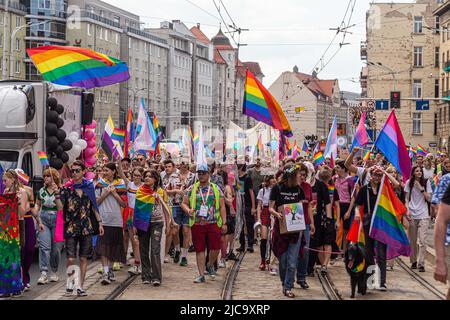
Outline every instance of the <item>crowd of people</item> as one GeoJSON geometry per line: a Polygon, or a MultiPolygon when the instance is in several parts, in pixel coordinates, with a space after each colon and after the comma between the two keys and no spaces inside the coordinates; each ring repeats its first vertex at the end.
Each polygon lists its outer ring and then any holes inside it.
{"type": "Polygon", "coordinates": [[[356,147],[346,159],[326,159],[322,165],[314,166],[309,158],[285,158],[272,174],[268,174],[259,158],[252,166],[248,160],[233,164],[197,164],[175,159],[152,159],[140,153],[135,158],[103,163],[88,169],[82,161],[74,161],[63,173],[49,167],[43,172],[44,185],[35,196],[33,190],[22,181],[19,169],[6,171],[3,175],[4,193],[16,193],[19,200],[18,216],[19,220],[23,290],[17,296],[30,288],[30,270],[36,245],[38,245],[40,275],[37,281],[38,285],[59,281],[63,271],[79,267],[79,279],[67,283],[66,293],[87,296],[84,284],[89,259],[101,259],[101,285],[108,285],[115,280],[115,272],[129,264],[129,274],[140,275],[144,284],[160,286],[163,280],[164,264],[171,263],[184,267],[193,262],[188,260],[188,252],[195,252],[198,273],[193,276],[193,283],[203,283],[207,280],[214,280],[219,268],[225,268],[228,261],[237,260],[237,253],[254,253],[255,245],[259,245],[260,263],[255,266],[255,272],[269,272],[280,277],[283,294],[290,298],[296,297],[293,291],[295,281],[302,289],[309,289],[308,279],[316,270],[326,275],[337,260],[342,258],[348,244],[347,235],[354,220],[362,222],[366,240],[365,247],[367,265],[378,265],[380,272],[379,290],[387,291],[388,271],[393,269],[393,262],[386,259],[386,246],[369,237],[369,229],[382,178],[385,175],[408,211],[401,221],[408,235],[411,245],[410,267],[425,273],[426,235],[431,225],[435,223],[436,279],[445,283],[449,276],[450,210],[450,159],[446,156],[416,156],[410,178],[405,184],[395,168],[379,153],[365,161],[357,156],[361,151],[356,147]],[[304,230],[292,233],[280,233],[280,225],[284,220],[282,206],[296,203],[302,206],[305,223],[304,230]],[[59,215],[63,222],[63,234],[60,240],[56,232],[59,215]],[[66,270],[59,265],[63,247],[67,256],[66,270]]]}

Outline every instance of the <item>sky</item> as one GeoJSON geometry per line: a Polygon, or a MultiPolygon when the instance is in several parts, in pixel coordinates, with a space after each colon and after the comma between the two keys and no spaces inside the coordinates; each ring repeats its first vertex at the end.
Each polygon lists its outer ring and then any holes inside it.
{"type": "MultiPolygon", "coordinates": [[[[269,87],[283,71],[291,71],[294,65],[298,66],[300,72],[311,73],[317,66],[320,71],[318,77],[324,79],[339,79],[340,89],[360,93],[359,76],[363,64],[360,58],[360,42],[365,39],[366,13],[369,8],[369,3],[382,1],[356,0],[182,0],[103,0],[108,3],[137,14],[146,27],[159,27],[161,21],[182,20],[189,28],[200,22],[201,29],[210,39],[217,34],[220,23],[224,32],[228,32],[223,19],[229,25],[234,23],[237,27],[250,30],[241,32],[240,43],[248,45],[240,47],[239,57],[241,61],[258,61],[265,76],[263,83],[269,87]],[[326,51],[337,31],[328,29],[340,26],[345,15],[345,25],[351,25],[344,41],[342,33],[338,34],[333,43],[326,51]],[[338,51],[339,45],[342,41],[346,44],[338,51]],[[349,2],[355,3],[353,13],[349,2]],[[219,6],[222,19],[214,3],[219,6]]],[[[412,1],[398,0],[394,1],[407,3],[412,1]]],[[[234,39],[239,42],[237,34],[234,39]]],[[[230,42],[234,43],[230,35],[230,42]]]]}

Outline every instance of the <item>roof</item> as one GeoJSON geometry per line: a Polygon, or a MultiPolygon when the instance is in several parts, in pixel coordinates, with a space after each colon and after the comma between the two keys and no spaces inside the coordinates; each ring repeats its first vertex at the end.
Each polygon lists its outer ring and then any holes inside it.
{"type": "Polygon", "coordinates": [[[222,45],[231,47],[231,44],[229,38],[223,33],[221,29],[220,28],[216,36],[214,36],[211,40],[212,43],[216,46],[222,45]]]}
{"type": "Polygon", "coordinates": [[[239,65],[236,67],[237,73],[240,77],[246,78],[246,72],[247,68],[246,67],[242,65],[239,65]]]}
{"type": "Polygon", "coordinates": [[[190,30],[196,38],[198,40],[204,44],[209,45],[210,43],[210,41],[206,35],[202,32],[198,26],[194,26],[196,27],[192,27],[190,30]]]}
{"type": "Polygon", "coordinates": [[[230,45],[214,45],[215,48],[219,50],[237,50],[234,48],[230,45]]]}
{"type": "Polygon", "coordinates": [[[243,65],[247,68],[256,76],[262,75],[260,76],[264,77],[264,74],[263,74],[260,66],[258,62],[243,62],[243,65]]]}
{"type": "Polygon", "coordinates": [[[215,63],[220,64],[225,64],[225,65],[227,64],[225,60],[220,53],[219,50],[215,49],[214,50],[214,59],[215,63]]]}
{"type": "Polygon", "coordinates": [[[441,5],[435,10],[434,9],[433,15],[440,16],[441,16],[447,12],[450,8],[450,1],[447,1],[441,5]]]}
{"type": "Polygon", "coordinates": [[[336,80],[322,80],[312,76],[313,75],[306,74],[299,72],[294,72],[297,78],[305,84],[307,88],[311,90],[312,92],[316,94],[320,94],[331,98],[333,96],[334,86],[336,82],[336,80]]]}

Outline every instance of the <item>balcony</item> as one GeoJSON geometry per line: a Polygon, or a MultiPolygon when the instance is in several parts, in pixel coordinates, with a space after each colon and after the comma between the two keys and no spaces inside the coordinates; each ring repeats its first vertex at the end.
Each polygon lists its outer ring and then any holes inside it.
{"type": "Polygon", "coordinates": [[[14,1],[15,2],[8,0],[0,0],[0,6],[1,8],[5,8],[6,4],[7,1],[8,3],[8,9],[11,11],[25,15],[27,12],[27,7],[22,4],[20,4],[18,0],[14,1]]]}
{"type": "Polygon", "coordinates": [[[168,45],[167,44],[167,40],[160,38],[154,35],[144,31],[129,27],[126,27],[125,30],[127,33],[131,33],[154,41],[157,42],[168,45]]]}
{"type": "Polygon", "coordinates": [[[360,47],[361,59],[362,60],[366,60],[367,62],[367,42],[365,41],[361,41],[360,47]]]}
{"type": "Polygon", "coordinates": [[[96,14],[89,12],[82,12],[82,17],[87,18],[89,18],[103,23],[109,25],[113,27],[120,28],[120,23],[114,21],[100,16],[96,14]]]}

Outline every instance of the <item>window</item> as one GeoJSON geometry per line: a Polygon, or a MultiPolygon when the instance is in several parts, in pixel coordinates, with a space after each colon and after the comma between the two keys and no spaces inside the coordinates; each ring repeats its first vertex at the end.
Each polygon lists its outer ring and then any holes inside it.
{"type": "Polygon", "coordinates": [[[22,169],[29,177],[33,177],[34,176],[33,167],[32,154],[29,152],[28,152],[24,155],[22,165],[22,169]]]}
{"type": "Polygon", "coordinates": [[[435,18],[435,33],[438,34],[440,33],[440,18],[441,17],[437,16],[435,18]]]}
{"type": "Polygon", "coordinates": [[[18,75],[20,73],[21,65],[20,61],[17,60],[15,63],[15,71],[18,75]]]}
{"type": "Polygon", "coordinates": [[[416,134],[418,135],[422,134],[422,114],[420,113],[413,113],[413,130],[412,134],[416,134]]]}
{"type": "Polygon", "coordinates": [[[439,47],[435,47],[435,68],[439,68],[440,60],[439,62],[440,54],[440,49],[439,47]]]}
{"type": "Polygon", "coordinates": [[[442,124],[443,123],[442,112],[442,108],[440,108],[439,111],[439,123],[442,124]]]}
{"type": "Polygon", "coordinates": [[[104,36],[104,40],[107,41],[108,41],[109,30],[107,29],[105,29],[104,36]]]}
{"type": "Polygon", "coordinates": [[[0,47],[4,46],[3,45],[3,33],[0,33],[0,47]]]}
{"type": "Polygon", "coordinates": [[[20,51],[20,39],[16,39],[16,51],[20,51]]]}
{"type": "Polygon", "coordinates": [[[417,67],[422,67],[423,65],[423,47],[414,47],[414,66],[417,67]]]}
{"type": "Polygon", "coordinates": [[[99,36],[100,37],[98,38],[103,39],[103,28],[101,27],[98,28],[99,32],[98,30],[99,36]]]}
{"type": "Polygon", "coordinates": [[[438,115],[436,112],[434,115],[434,131],[433,129],[434,135],[437,135],[438,119],[438,115]]]}
{"type": "Polygon", "coordinates": [[[16,16],[16,27],[22,26],[21,25],[21,17],[20,16],[16,16]]]}
{"type": "Polygon", "coordinates": [[[439,98],[439,79],[435,79],[435,98],[439,98]]]}
{"type": "Polygon", "coordinates": [[[413,97],[416,98],[421,98],[422,96],[422,80],[414,80],[413,85],[413,97]]]}
{"type": "Polygon", "coordinates": [[[116,33],[116,44],[119,44],[119,38],[120,40],[119,36],[119,33],[116,33]]]}
{"type": "Polygon", "coordinates": [[[174,88],[177,88],[177,78],[174,78],[174,88]]]}
{"type": "Polygon", "coordinates": [[[423,21],[423,17],[421,16],[415,16],[414,19],[414,33],[422,33],[423,21]]]}
{"type": "Polygon", "coordinates": [[[115,93],[115,105],[118,105],[119,103],[119,93],[115,93]]]}
{"type": "Polygon", "coordinates": [[[91,32],[91,28],[92,26],[89,22],[87,25],[87,32],[88,36],[92,36],[91,32]]]}

